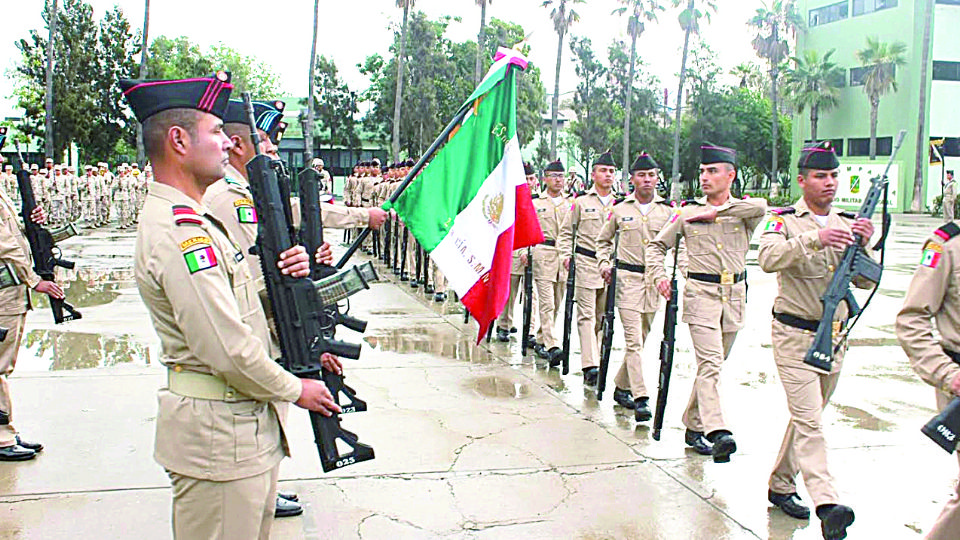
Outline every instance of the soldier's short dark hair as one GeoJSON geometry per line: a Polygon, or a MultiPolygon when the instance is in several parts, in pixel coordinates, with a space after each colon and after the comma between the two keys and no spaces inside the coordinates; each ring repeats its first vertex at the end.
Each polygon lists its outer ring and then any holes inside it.
{"type": "Polygon", "coordinates": [[[176,108],[166,110],[152,115],[143,122],[143,143],[146,154],[152,159],[159,158],[162,154],[165,139],[171,127],[178,126],[185,130],[194,138],[197,134],[197,128],[201,112],[193,109],[176,108]]]}

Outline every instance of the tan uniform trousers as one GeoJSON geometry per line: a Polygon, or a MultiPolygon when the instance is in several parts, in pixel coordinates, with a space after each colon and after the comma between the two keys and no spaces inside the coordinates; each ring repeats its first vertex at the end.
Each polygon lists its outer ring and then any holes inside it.
{"type": "Polygon", "coordinates": [[[602,330],[602,318],[596,315],[603,312],[605,305],[607,288],[593,289],[576,286],[575,289],[577,309],[577,325],[581,348],[581,368],[585,370],[590,367],[597,367],[599,362],[599,343],[602,337],[600,334],[602,330]]]}
{"type": "Polygon", "coordinates": [[[812,335],[774,321],[772,328],[772,338],[775,362],[786,394],[790,418],[779,453],[769,480],[769,487],[774,493],[787,494],[796,492],[796,478],[799,471],[803,476],[804,484],[815,506],[840,503],[839,496],[833,485],[833,476],[828,472],[826,444],[821,423],[822,413],[838,383],[844,350],[838,351],[834,358],[834,369],[829,375],[813,370],[797,357],[807,350],[812,342],[812,335]],[[783,354],[791,350],[793,354],[783,354]]]}
{"type": "Polygon", "coordinates": [[[723,361],[727,358],[737,336],[737,332],[723,332],[721,328],[713,328],[691,323],[688,327],[694,347],[697,364],[697,373],[689,401],[682,420],[687,429],[708,434],[716,430],[727,429],[723,417],[719,393],[720,373],[723,361]]]}
{"type": "Polygon", "coordinates": [[[436,264],[431,258],[431,270],[430,277],[434,287],[435,292],[444,292],[446,289],[447,282],[445,277],[439,269],[436,264]]]}
{"type": "MultiPolygon", "coordinates": [[[[926,540],[955,540],[960,537],[960,483],[958,483],[956,490],[944,507],[935,523],[927,533],[926,540]]],[[[936,395],[938,410],[945,408],[954,396],[937,390],[936,395]]],[[[959,461],[960,459],[960,452],[957,455],[959,461]]]]}
{"type": "Polygon", "coordinates": [[[174,538],[180,540],[221,540],[250,539],[269,540],[274,516],[279,464],[261,474],[236,480],[221,482],[202,480],[167,471],[172,483],[173,495],[173,526],[174,538]]]}
{"type": "Polygon", "coordinates": [[[534,287],[538,298],[539,328],[536,334],[536,340],[549,350],[554,347],[559,347],[559,343],[554,333],[554,327],[559,306],[563,303],[565,283],[560,281],[534,280],[534,287]]]}
{"type": "Polygon", "coordinates": [[[510,291],[508,301],[506,306],[498,319],[497,324],[498,328],[502,328],[508,330],[515,326],[513,323],[514,309],[522,282],[523,275],[511,275],[510,282],[510,291]]]}
{"type": "Polygon", "coordinates": [[[634,399],[642,397],[649,397],[643,378],[641,356],[643,345],[651,328],[656,312],[647,313],[619,308],[618,311],[623,328],[626,345],[623,363],[614,380],[617,388],[629,389],[634,399]]]}
{"type": "Polygon", "coordinates": [[[944,220],[948,222],[955,220],[955,211],[956,197],[944,197],[942,204],[943,208],[944,220]]]}
{"type": "Polygon", "coordinates": [[[14,315],[0,315],[0,326],[9,330],[7,337],[0,345],[0,410],[8,414],[11,421],[6,425],[0,425],[0,447],[12,446],[16,441],[17,431],[14,426],[12,400],[8,380],[15,367],[20,344],[24,331],[24,325],[26,317],[26,313],[14,315]]]}

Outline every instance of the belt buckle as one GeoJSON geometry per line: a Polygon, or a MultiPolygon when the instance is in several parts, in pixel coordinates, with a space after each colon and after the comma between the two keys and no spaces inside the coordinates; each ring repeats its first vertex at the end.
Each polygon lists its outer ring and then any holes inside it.
{"type": "Polygon", "coordinates": [[[833,321],[832,324],[832,328],[833,336],[835,337],[841,332],[842,328],[842,321],[833,321]]]}
{"type": "Polygon", "coordinates": [[[730,272],[725,270],[720,273],[720,284],[725,285],[734,285],[734,275],[730,272]]]}

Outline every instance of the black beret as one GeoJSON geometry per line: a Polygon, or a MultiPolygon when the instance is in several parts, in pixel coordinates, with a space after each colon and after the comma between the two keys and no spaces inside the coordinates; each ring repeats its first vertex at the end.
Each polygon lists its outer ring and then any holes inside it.
{"type": "Polygon", "coordinates": [[[801,151],[798,163],[798,168],[805,169],[832,170],[840,167],[840,163],[837,157],[834,149],[830,141],[821,141],[804,147],[801,151]]]}
{"type": "Polygon", "coordinates": [[[616,164],[610,152],[604,152],[598,159],[594,164],[595,165],[609,166],[616,167],[616,164]]]}
{"type": "Polygon", "coordinates": [[[660,167],[651,156],[645,152],[642,152],[633,163],[631,167],[630,172],[645,170],[657,169],[660,167]]]}
{"type": "Polygon", "coordinates": [[[736,166],[736,151],[732,149],[718,146],[706,141],[701,147],[701,164],[728,163],[736,166]]]}
{"type": "Polygon", "coordinates": [[[142,123],[151,116],[167,110],[181,108],[197,110],[212,114],[222,119],[225,114],[228,102],[233,86],[230,82],[230,72],[220,71],[207,77],[177,80],[139,80],[121,79],[119,83],[125,97],[138,121],[142,123]]]}
{"type": "Polygon", "coordinates": [[[546,172],[565,172],[565,169],[563,165],[560,160],[556,160],[556,161],[549,163],[545,169],[546,172]]]}
{"type": "Polygon", "coordinates": [[[524,162],[523,166],[525,175],[530,175],[535,174],[535,172],[533,168],[529,163],[525,162],[524,162]]]}
{"type": "Polygon", "coordinates": [[[411,167],[415,166],[416,162],[412,159],[407,159],[403,164],[404,167],[411,167]]]}
{"type": "MultiPolygon", "coordinates": [[[[283,101],[274,101],[270,102],[260,101],[253,101],[254,113],[254,117],[256,122],[257,128],[265,132],[273,139],[281,123],[285,129],[286,124],[281,121],[283,117],[282,112],[284,105],[283,101]],[[278,104],[281,108],[276,108],[278,104]]],[[[229,100],[227,108],[223,119],[224,123],[248,124],[248,120],[244,104],[242,100],[229,100]]]]}

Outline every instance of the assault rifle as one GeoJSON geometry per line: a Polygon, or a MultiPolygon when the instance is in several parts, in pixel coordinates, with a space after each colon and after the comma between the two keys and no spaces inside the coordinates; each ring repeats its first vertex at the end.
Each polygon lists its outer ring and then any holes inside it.
{"type": "Polygon", "coordinates": [[[523,312],[522,327],[521,350],[521,356],[526,356],[527,350],[531,348],[530,341],[530,336],[532,321],[533,274],[532,259],[532,251],[529,246],[527,249],[527,261],[524,268],[523,281],[523,312]]]}
{"type": "MultiPolygon", "coordinates": [[[[296,278],[283,274],[274,262],[295,243],[285,209],[290,200],[281,197],[281,186],[270,158],[258,152],[247,165],[248,178],[258,217],[258,236],[255,247],[260,260],[267,291],[274,315],[282,356],[280,362],[286,370],[299,377],[334,382],[330,390],[339,401],[340,376],[323,369],[320,356],[325,352],[353,359],[359,357],[359,347],[327,338],[323,331],[324,305],[333,303],[369,286],[363,275],[376,272],[355,267],[316,282],[308,278],[296,278]]],[[[343,429],[338,415],[326,417],[311,410],[310,417],[324,472],[374,458],[373,448],[359,442],[356,435],[343,429]],[[340,454],[338,440],[352,450],[348,453],[340,454]]],[[[259,138],[249,92],[243,95],[254,148],[259,148],[259,138]]],[[[356,402],[343,408],[357,407],[356,402]]]]}
{"type": "MultiPolygon", "coordinates": [[[[862,309],[858,304],[850,288],[851,281],[859,277],[878,285],[882,276],[883,264],[875,262],[866,252],[862,246],[863,237],[854,233],[854,243],[846,247],[841,260],[825,293],[821,298],[823,313],[812,344],[804,359],[805,363],[825,371],[831,371],[833,357],[843,343],[876,291],[876,286],[862,309]],[[835,313],[841,301],[846,302],[848,309],[848,323],[838,337],[838,345],[833,347],[833,326],[835,313]]],[[[887,175],[906,134],[906,130],[900,130],[893,151],[883,174],[871,179],[871,186],[857,214],[857,218],[871,218],[882,195],[884,199],[884,215],[886,215],[886,194],[889,182],[887,175]]]]}
{"type": "Polygon", "coordinates": [[[618,254],[620,229],[615,232],[610,282],[607,288],[602,326],[602,338],[597,388],[597,397],[598,401],[602,400],[602,396],[606,386],[610,357],[612,350],[614,330],[617,277],[619,258],[618,254]]]}
{"type": "MultiPolygon", "coordinates": [[[[71,269],[75,268],[75,263],[62,258],[62,254],[56,243],[78,234],[72,223],[53,231],[48,230],[32,220],[31,215],[37,206],[30,179],[30,172],[24,168],[16,175],[22,203],[21,210],[26,236],[29,243],[34,264],[33,269],[44,281],[55,281],[55,267],[59,266],[66,269],[71,269]]],[[[56,325],[67,321],[82,319],[81,313],[63,299],[48,297],[56,325]]]]}
{"type": "Polygon", "coordinates": [[[567,375],[569,372],[570,348],[570,341],[573,323],[573,314],[575,298],[576,256],[577,233],[578,229],[578,222],[574,221],[572,224],[572,249],[569,261],[568,274],[566,282],[566,293],[564,311],[564,322],[562,344],[562,374],[567,375]]]}
{"type": "Polygon", "coordinates": [[[674,265],[670,285],[670,298],[667,304],[664,317],[663,336],[660,348],[660,358],[659,385],[652,434],[653,439],[659,441],[663,424],[675,349],[678,308],[678,285],[676,276],[681,235],[677,234],[674,249],[674,265]]]}

